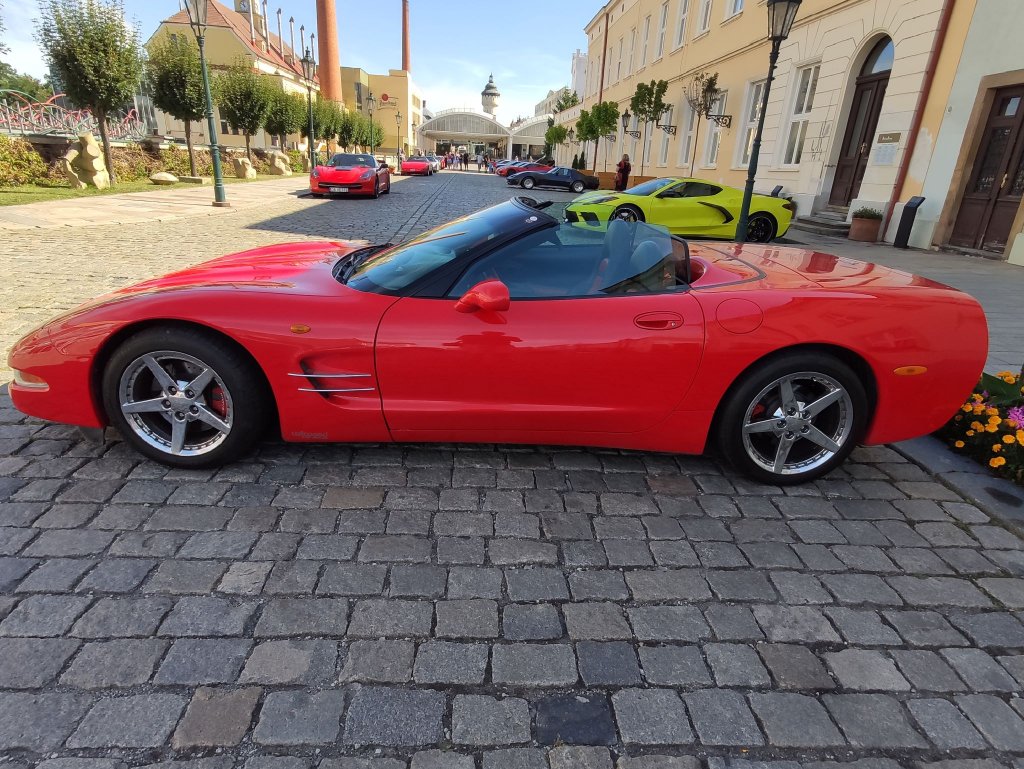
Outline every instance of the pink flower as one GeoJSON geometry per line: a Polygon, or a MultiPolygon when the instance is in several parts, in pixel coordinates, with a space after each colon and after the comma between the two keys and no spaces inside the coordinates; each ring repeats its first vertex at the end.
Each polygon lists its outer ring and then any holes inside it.
{"type": "Polygon", "coordinates": [[[1017,428],[1024,428],[1024,406],[1018,406],[1008,410],[1007,415],[1007,419],[1015,422],[1017,428]]]}

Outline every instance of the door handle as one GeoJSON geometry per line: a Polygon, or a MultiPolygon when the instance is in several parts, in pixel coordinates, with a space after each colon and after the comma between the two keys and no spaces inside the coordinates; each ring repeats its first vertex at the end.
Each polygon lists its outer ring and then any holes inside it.
{"type": "Polygon", "coordinates": [[[671,312],[652,312],[640,315],[634,318],[634,324],[639,328],[651,330],[669,330],[681,327],[683,324],[683,318],[679,314],[671,312]]]}
{"type": "Polygon", "coordinates": [[[866,143],[862,143],[859,148],[859,155],[863,156],[864,155],[867,148],[867,144],[866,143]]]}
{"type": "Polygon", "coordinates": [[[1008,179],[1008,173],[1004,173],[1004,175],[1002,178],[999,188],[1001,191],[1005,185],[1008,179]]]}

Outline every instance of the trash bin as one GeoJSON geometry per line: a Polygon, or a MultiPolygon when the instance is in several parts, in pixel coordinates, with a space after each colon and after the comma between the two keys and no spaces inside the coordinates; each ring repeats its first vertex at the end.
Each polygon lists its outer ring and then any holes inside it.
{"type": "Polygon", "coordinates": [[[914,196],[904,205],[894,242],[894,247],[905,249],[908,248],[909,239],[913,225],[915,221],[918,210],[925,200],[924,196],[914,196]]]}

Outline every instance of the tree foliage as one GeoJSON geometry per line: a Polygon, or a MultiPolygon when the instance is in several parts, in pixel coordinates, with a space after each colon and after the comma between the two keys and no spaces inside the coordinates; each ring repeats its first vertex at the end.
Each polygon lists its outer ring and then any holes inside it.
{"type": "Polygon", "coordinates": [[[44,102],[53,96],[52,88],[47,82],[41,81],[31,75],[17,72],[10,64],[0,61],[0,89],[6,89],[20,92],[32,100],[38,102],[44,102]]]}
{"type": "Polygon", "coordinates": [[[658,121],[669,107],[663,99],[668,87],[667,80],[651,80],[650,83],[639,82],[630,101],[630,106],[639,124],[643,125],[644,137],[641,144],[640,161],[642,176],[644,167],[646,140],[646,132],[650,130],[650,123],[658,121]]]}
{"type": "Polygon", "coordinates": [[[271,88],[267,115],[263,126],[269,135],[276,137],[283,136],[300,132],[308,121],[306,99],[299,94],[286,92],[281,89],[271,88]]]}
{"type": "MultiPolygon", "coordinates": [[[[576,135],[579,140],[585,142],[595,141],[594,166],[596,170],[598,143],[601,137],[614,133],[619,119],[619,112],[617,104],[611,100],[595,104],[592,110],[581,110],[576,126],[576,135]]],[[[581,154],[581,167],[586,168],[586,152],[581,154]]]]}
{"type": "Polygon", "coordinates": [[[186,140],[189,156],[191,176],[196,176],[195,157],[192,143],[191,122],[201,120],[205,115],[205,95],[198,47],[192,39],[181,36],[157,38],[149,44],[146,68],[147,80],[154,104],[158,108],[184,123],[186,140]]]}
{"type": "Polygon", "coordinates": [[[265,122],[271,98],[271,84],[254,70],[244,59],[240,59],[215,81],[215,93],[221,116],[232,128],[243,133],[245,137],[247,157],[251,160],[251,137],[261,129],[265,122]]]}
{"type": "Polygon", "coordinates": [[[575,91],[571,91],[568,89],[564,89],[561,93],[554,107],[554,112],[560,112],[579,104],[580,100],[575,91]]]}
{"type": "Polygon", "coordinates": [[[2,12],[3,7],[0,3],[0,54],[4,54],[8,52],[8,48],[4,41],[6,29],[3,19],[2,12]]]}
{"type": "Polygon", "coordinates": [[[109,113],[130,104],[139,86],[143,73],[143,59],[136,26],[127,24],[121,0],[42,0],[41,17],[37,24],[37,36],[50,69],[71,101],[77,105],[91,110],[98,122],[104,149],[106,165],[112,182],[116,181],[112,165],[109,140],[106,122],[109,113]]]}
{"type": "Polygon", "coordinates": [[[720,91],[717,86],[718,73],[700,72],[694,76],[688,85],[685,92],[688,103],[695,116],[695,135],[692,143],[693,149],[691,160],[691,170],[695,161],[695,156],[701,123],[711,112],[720,95],[720,91]]]}
{"type": "Polygon", "coordinates": [[[544,137],[546,145],[553,147],[561,145],[566,141],[567,135],[567,129],[562,125],[553,125],[547,129],[544,137]]]}

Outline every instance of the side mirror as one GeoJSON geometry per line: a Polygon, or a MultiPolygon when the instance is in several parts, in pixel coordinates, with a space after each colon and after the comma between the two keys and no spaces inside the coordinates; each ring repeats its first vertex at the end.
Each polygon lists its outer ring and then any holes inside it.
{"type": "Polygon", "coordinates": [[[460,312],[468,313],[480,310],[496,312],[507,311],[510,306],[510,295],[508,287],[499,280],[488,280],[477,284],[468,290],[455,305],[455,309],[460,312]]]}

